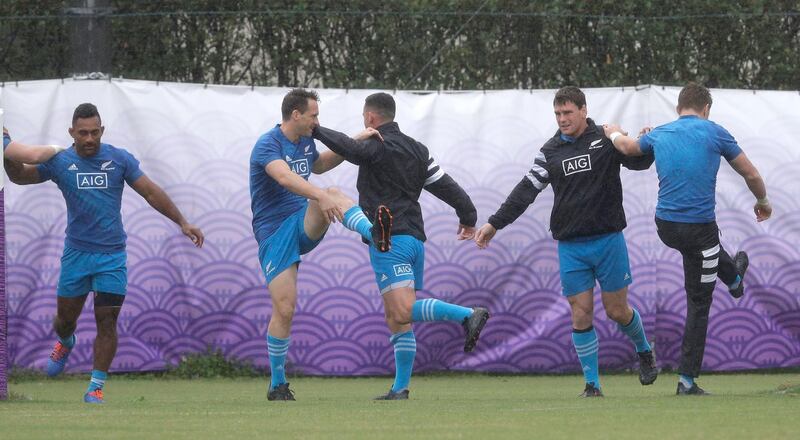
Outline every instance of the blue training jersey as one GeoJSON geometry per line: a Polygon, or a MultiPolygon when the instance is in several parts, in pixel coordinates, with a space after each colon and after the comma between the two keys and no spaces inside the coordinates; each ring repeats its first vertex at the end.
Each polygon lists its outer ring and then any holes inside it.
{"type": "Polygon", "coordinates": [[[659,183],[658,201],[656,209],[656,217],[663,220],[682,223],[707,223],[715,220],[715,194],[717,173],[720,165],[720,156],[729,161],[735,159],[742,151],[731,134],[722,127],[708,120],[690,115],[656,128],[639,140],[642,153],[654,153],[659,183]]]}
{"type": "Polygon", "coordinates": [[[273,234],[283,221],[296,211],[306,206],[308,202],[306,198],[288,191],[266,173],[265,166],[275,160],[284,160],[294,172],[307,180],[312,172],[313,164],[319,156],[314,140],[310,137],[300,137],[297,143],[293,143],[281,132],[280,125],[276,126],[260,137],[253,148],[250,159],[250,183],[251,205],[253,216],[253,228],[256,240],[259,242],[273,234]]]}
{"type": "Polygon", "coordinates": [[[11,139],[8,133],[4,131],[3,136],[3,148],[4,152],[5,150],[10,143],[11,141],[11,139]]]}
{"type": "Polygon", "coordinates": [[[76,153],[74,146],[54,156],[46,162],[36,166],[42,181],[51,180],[55,182],[62,193],[67,205],[67,221],[65,247],[87,252],[110,253],[124,250],[126,238],[121,217],[121,201],[125,182],[131,185],[144,173],[140,170],[138,160],[126,150],[102,143],[97,153],[91,157],[83,158],[76,153]]]}

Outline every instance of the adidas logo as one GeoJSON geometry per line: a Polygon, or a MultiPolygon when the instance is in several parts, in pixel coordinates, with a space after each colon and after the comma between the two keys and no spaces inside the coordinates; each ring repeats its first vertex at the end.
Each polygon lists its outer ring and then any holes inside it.
{"type": "Polygon", "coordinates": [[[77,171],[78,169],[78,168],[73,162],[68,168],[69,171],[77,171]]]}
{"type": "Polygon", "coordinates": [[[388,280],[388,276],[386,274],[382,274],[380,281],[382,282],[388,280]]]}

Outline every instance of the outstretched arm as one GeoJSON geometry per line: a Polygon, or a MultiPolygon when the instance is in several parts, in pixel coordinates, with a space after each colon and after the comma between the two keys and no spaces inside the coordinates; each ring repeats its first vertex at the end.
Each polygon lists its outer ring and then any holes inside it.
{"type": "Polygon", "coordinates": [[[766,187],[763,180],[758,171],[743,151],[729,162],[734,170],[743,177],[748,187],[757,200],[754,209],[757,221],[761,222],[770,218],[772,211],[772,207],[767,197],[766,187]]]}
{"type": "Polygon", "coordinates": [[[4,151],[4,158],[13,160],[29,164],[35,164],[42,163],[47,161],[56,154],[64,150],[64,148],[57,145],[31,145],[25,144],[12,140],[4,151]]]}
{"type": "Polygon", "coordinates": [[[35,164],[46,162],[54,155],[65,149],[57,145],[29,145],[16,141],[11,140],[7,129],[3,126],[4,158],[13,160],[24,163],[35,164]]]}
{"type": "Polygon", "coordinates": [[[7,175],[12,182],[21,185],[35,184],[40,183],[43,181],[40,176],[36,166],[28,165],[22,163],[8,158],[5,158],[3,165],[7,175]]]}
{"type": "Polygon", "coordinates": [[[344,161],[344,157],[341,156],[330,150],[320,153],[318,159],[314,163],[312,171],[315,174],[321,174],[326,172],[338,166],[344,161]]]}
{"type": "Polygon", "coordinates": [[[640,156],[644,154],[642,151],[638,140],[631,137],[617,124],[609,124],[603,126],[605,134],[612,142],[615,148],[623,154],[627,156],[640,156]]]}
{"type": "MultiPolygon", "coordinates": [[[[344,159],[357,165],[371,163],[377,160],[383,152],[383,144],[376,139],[367,139],[357,140],[352,138],[343,133],[320,126],[315,128],[312,135],[316,139],[320,141],[337,154],[344,157],[344,159]]],[[[373,128],[371,132],[378,133],[373,128]]],[[[367,129],[358,136],[362,134],[367,133],[367,129]]]]}
{"type": "Polygon", "coordinates": [[[188,223],[180,211],[165,192],[161,188],[145,175],[141,175],[138,179],[134,181],[131,187],[145,199],[154,209],[180,226],[182,233],[191,239],[194,244],[198,247],[202,247],[204,240],[204,236],[200,228],[188,223]]]}
{"type": "Polygon", "coordinates": [[[273,160],[265,165],[265,172],[280,185],[287,190],[293,193],[318,202],[322,211],[327,216],[329,221],[334,222],[343,218],[343,212],[340,206],[335,199],[326,191],[308,182],[302,177],[291,170],[286,162],[282,160],[273,160]]]}
{"type": "Polygon", "coordinates": [[[474,235],[477,218],[477,211],[472,201],[468,195],[452,177],[445,173],[437,179],[424,187],[429,192],[455,209],[459,220],[459,227],[457,234],[459,240],[472,239],[474,235]]]}

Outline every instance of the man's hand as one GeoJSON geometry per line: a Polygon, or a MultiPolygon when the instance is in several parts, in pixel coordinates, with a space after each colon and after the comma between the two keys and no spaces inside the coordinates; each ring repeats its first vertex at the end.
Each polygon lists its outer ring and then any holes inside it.
{"type": "Polygon", "coordinates": [[[379,131],[373,128],[369,127],[354,136],[353,139],[358,141],[362,141],[374,136],[378,138],[383,143],[383,139],[379,131]]]}
{"type": "Polygon", "coordinates": [[[196,247],[201,248],[204,242],[204,235],[201,229],[191,224],[186,223],[181,226],[181,232],[188,237],[189,237],[196,247]]]}
{"type": "Polygon", "coordinates": [[[604,124],[603,127],[605,136],[609,138],[611,134],[615,132],[619,132],[624,135],[628,136],[628,132],[623,130],[618,124],[604,124]]]}
{"type": "Polygon", "coordinates": [[[489,243],[496,233],[497,231],[490,223],[486,223],[479,229],[475,235],[475,241],[477,245],[480,249],[484,249],[488,247],[489,243]]]}
{"type": "Polygon", "coordinates": [[[643,127],[640,131],[637,137],[637,139],[642,137],[643,135],[647,134],[652,131],[653,128],[651,127],[643,127]]]}
{"type": "Polygon", "coordinates": [[[762,204],[757,202],[754,207],[754,210],[756,217],[757,222],[761,222],[770,218],[772,213],[772,207],[770,203],[762,204]]]}
{"type": "Polygon", "coordinates": [[[331,224],[343,220],[343,212],[336,198],[326,190],[323,190],[321,194],[317,199],[320,209],[327,218],[331,224]]]}
{"type": "Polygon", "coordinates": [[[466,226],[460,223],[457,233],[457,238],[459,241],[466,240],[470,240],[474,238],[476,230],[474,226],[466,226]]]}

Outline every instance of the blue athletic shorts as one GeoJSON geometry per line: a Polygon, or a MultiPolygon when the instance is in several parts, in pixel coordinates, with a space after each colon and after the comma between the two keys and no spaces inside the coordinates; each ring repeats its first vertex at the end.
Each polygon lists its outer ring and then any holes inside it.
{"type": "Polygon", "coordinates": [[[595,284],[595,280],[599,281],[602,292],[608,292],[615,291],[631,284],[632,280],[626,244],[622,232],[616,232],[566,241],[559,241],[558,246],[562,292],[563,296],[571,296],[593,288],[595,284]]]}
{"type": "Polygon", "coordinates": [[[61,260],[61,271],[56,295],[63,297],[76,297],[84,295],[91,291],[125,295],[127,284],[127,255],[125,251],[113,253],[101,253],[87,252],[65,247],[61,260]]]}
{"type": "Polygon", "coordinates": [[[423,242],[409,235],[391,236],[392,247],[389,252],[382,253],[372,246],[369,246],[370,258],[381,295],[395,289],[405,287],[413,287],[416,291],[423,288],[424,248],[423,242]]]}
{"type": "Polygon", "coordinates": [[[306,234],[304,228],[304,219],[308,205],[287,217],[274,233],[259,243],[259,258],[260,266],[268,284],[277,276],[292,265],[301,261],[300,257],[314,249],[321,241],[325,233],[317,240],[310,239],[306,234]]]}

